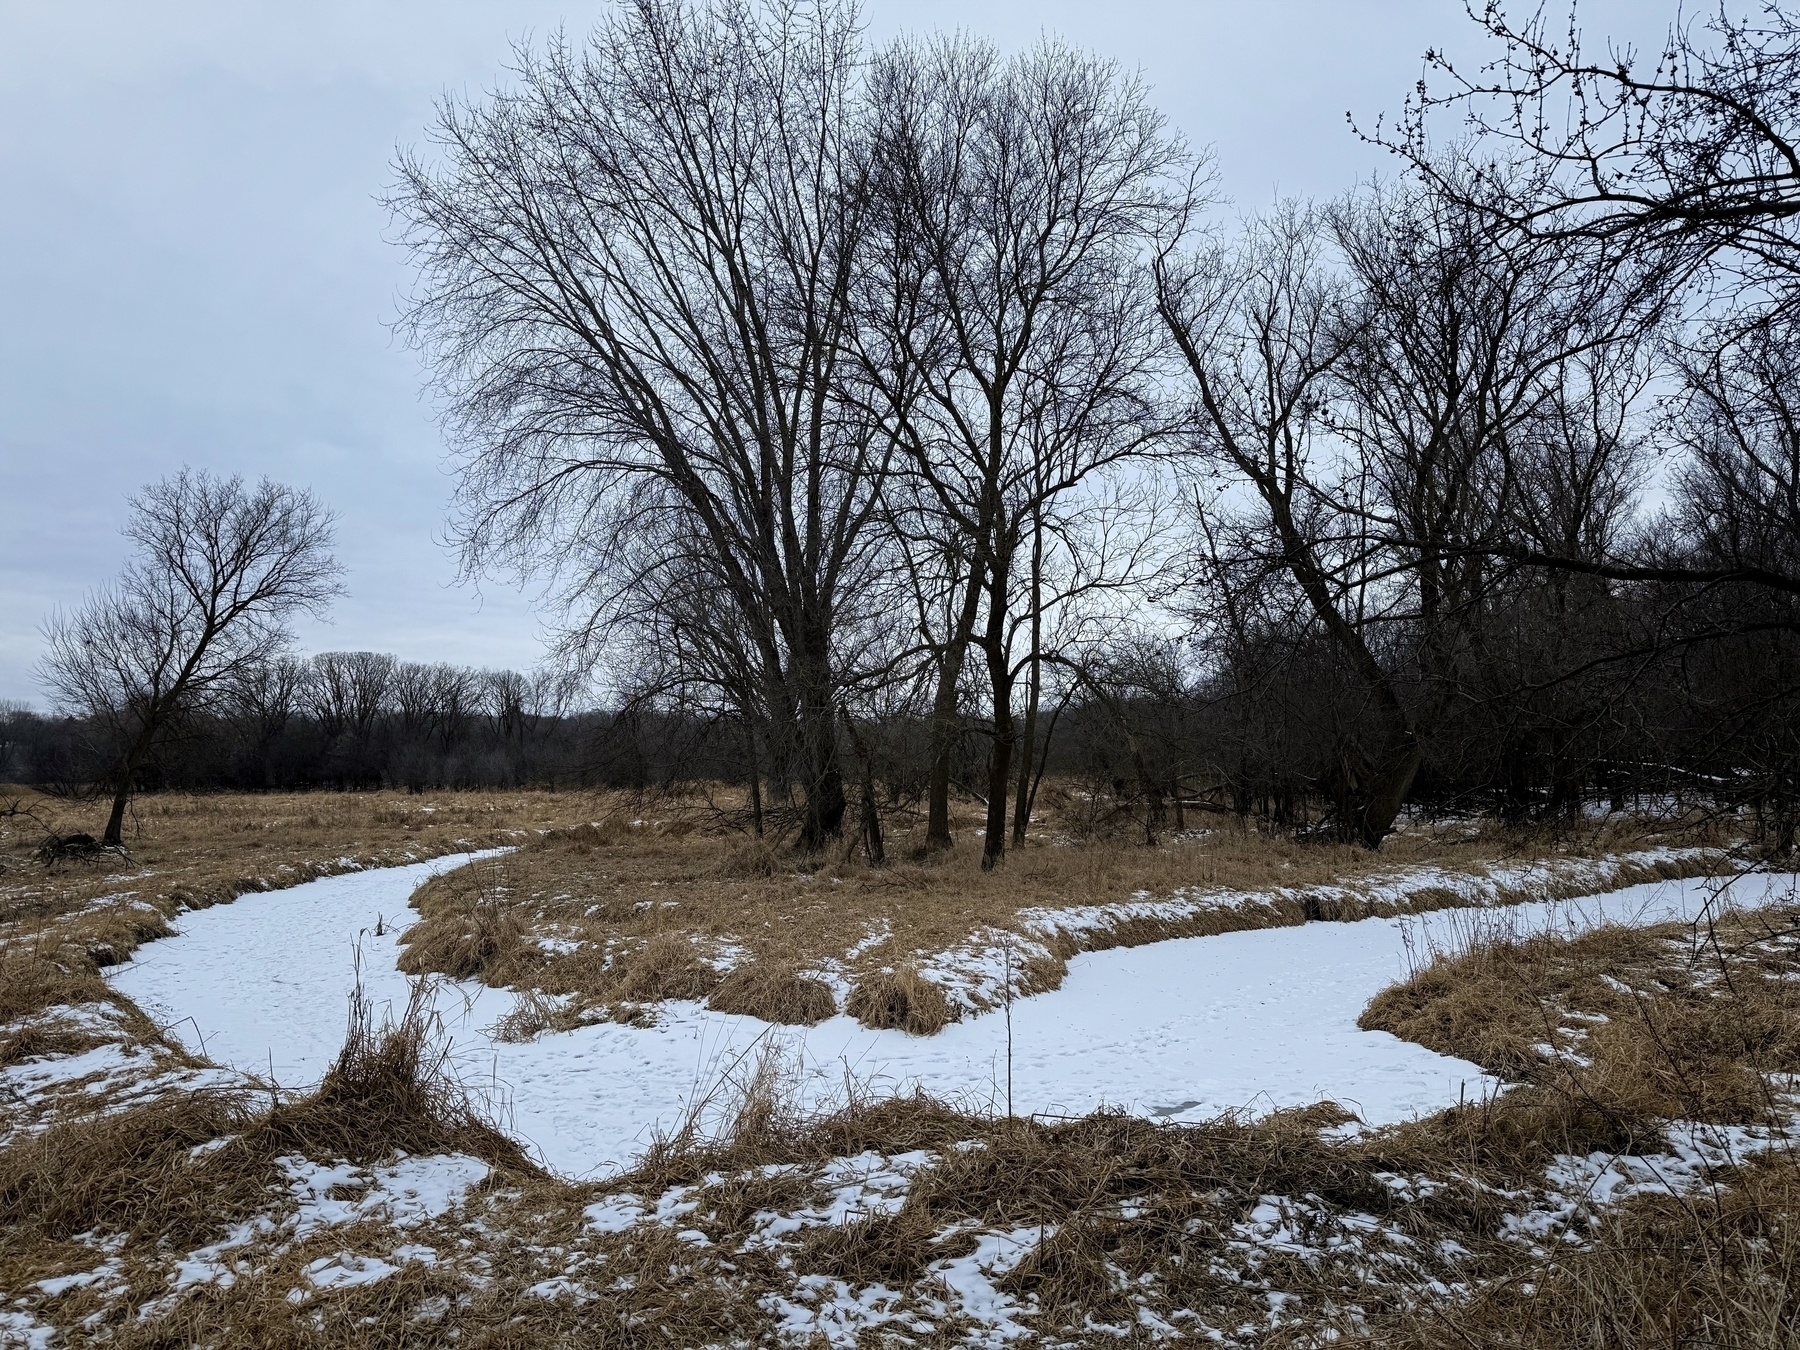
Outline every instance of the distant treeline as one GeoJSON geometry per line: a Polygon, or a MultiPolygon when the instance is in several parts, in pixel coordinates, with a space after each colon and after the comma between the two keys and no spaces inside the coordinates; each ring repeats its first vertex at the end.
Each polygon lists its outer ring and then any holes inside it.
{"type": "MultiPolygon", "coordinates": [[[[286,655],[254,667],[201,709],[188,712],[160,744],[142,776],[142,786],[193,789],[426,789],[573,784],[599,777],[610,782],[649,782],[650,770],[625,719],[572,707],[575,686],[563,677],[410,662],[374,652],[328,652],[306,659],[286,655]]],[[[0,779],[71,793],[107,784],[120,754],[114,720],[99,717],[45,716],[18,706],[0,709],[0,779]]]]}
{"type": "MultiPolygon", "coordinates": [[[[643,699],[604,709],[583,705],[581,683],[565,675],[406,662],[372,652],[333,652],[260,666],[162,741],[141,786],[185,790],[429,790],[525,787],[662,791],[716,785],[738,789],[716,803],[727,822],[778,832],[801,820],[799,785],[783,782],[747,723],[712,710],[643,699]]],[[[1586,808],[1663,810],[1681,804],[1740,810],[1776,839],[1791,832],[1797,723],[1790,708],[1770,708],[1769,651],[1710,644],[1684,666],[1619,688],[1602,668],[1592,679],[1534,689],[1521,672],[1557,665],[1537,644],[1570,642],[1572,630],[1612,651],[1634,616],[1604,587],[1594,586],[1570,622],[1515,628],[1489,698],[1471,701],[1435,745],[1408,795],[1413,808],[1439,814],[1484,813],[1539,823],[1575,820],[1586,808]]],[[[1151,837],[1228,815],[1303,835],[1330,817],[1347,774],[1343,749],[1358,733],[1359,687],[1329,643],[1267,639],[1262,649],[1244,647],[1220,674],[1195,682],[1173,652],[1137,647],[1064,688],[1023,763],[1032,800],[1046,780],[1068,789],[1062,815],[1095,829],[1151,837]]],[[[119,753],[105,719],[44,715],[18,705],[0,705],[0,779],[64,794],[104,791],[119,753]]],[[[867,781],[881,812],[922,805],[932,770],[930,718],[899,708],[889,718],[857,718],[845,777],[867,781]]],[[[978,798],[991,732],[971,700],[957,739],[950,780],[959,794],[978,798]]],[[[1659,608],[1647,604],[1636,622],[1654,623],[1659,608]]]]}

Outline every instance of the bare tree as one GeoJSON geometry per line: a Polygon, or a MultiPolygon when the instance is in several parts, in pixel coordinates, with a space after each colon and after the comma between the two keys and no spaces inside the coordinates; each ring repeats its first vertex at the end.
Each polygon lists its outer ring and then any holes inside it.
{"type": "MultiPolygon", "coordinates": [[[[1505,539],[1523,447],[1554,436],[1575,368],[1605,374],[1610,393],[1622,377],[1627,399],[1643,385],[1634,364],[1617,369],[1595,356],[1639,337],[1656,312],[1660,291],[1631,284],[1568,243],[1500,233],[1461,197],[1426,187],[1370,190],[1319,216],[1295,209],[1252,227],[1238,258],[1161,263],[1165,314],[1194,379],[1196,432],[1206,463],[1226,465],[1253,493],[1261,514],[1241,539],[1303,595],[1311,617],[1352,665],[1382,728],[1375,746],[1346,736],[1335,773],[1340,829],[1372,848],[1388,833],[1424,758],[1426,744],[1480,660],[1477,622],[1497,582],[1492,553],[1505,539]]],[[[1608,454],[1624,443],[1614,436],[1598,447],[1608,454]]],[[[1504,195],[1507,186],[1489,178],[1486,191],[1504,195]]]]}
{"type": "Polygon", "coordinates": [[[636,0],[605,19],[582,50],[555,39],[541,52],[519,51],[516,87],[476,105],[445,102],[434,130],[440,160],[403,156],[392,204],[422,275],[406,327],[429,351],[461,450],[459,538],[470,570],[497,564],[556,576],[572,613],[610,612],[638,574],[619,547],[677,515],[675,535],[704,541],[712,574],[747,638],[770,730],[805,797],[800,844],[812,849],[840,830],[846,802],[838,758],[835,648],[840,606],[859,589],[874,547],[870,521],[891,448],[842,391],[839,369],[863,210],[864,163],[855,100],[858,55],[855,13],[836,4],[755,9],[721,0],[636,0]]]}
{"type": "Polygon", "coordinates": [[[269,749],[287,728],[294,715],[301,707],[308,677],[308,665],[302,660],[286,652],[249,668],[232,682],[230,701],[238,717],[248,724],[259,759],[266,759],[269,749]]]}
{"type": "Polygon", "coordinates": [[[360,745],[366,745],[388,700],[398,664],[393,656],[381,652],[320,652],[311,661],[310,691],[316,716],[335,734],[348,734],[360,745]]]}
{"type": "Polygon", "coordinates": [[[333,518],[311,493],[264,480],[252,489],[241,480],[185,469],[133,497],[125,532],[138,549],[118,579],[72,612],[54,614],[44,628],[49,648],[39,674],[61,707],[108,728],[115,750],[112,805],[103,842],[119,845],[123,818],[140,773],[159,742],[187,715],[222,695],[254,668],[270,663],[289,640],[288,622],[298,613],[321,614],[338,593],[341,569],[330,552],[333,518]]]}
{"type": "MultiPolygon", "coordinates": [[[[1449,83],[1435,92],[1421,84],[1391,135],[1378,128],[1372,138],[1398,153],[1437,191],[1488,217],[1494,231],[1577,249],[1602,245],[1616,261],[1667,287],[1682,289],[1705,322],[1693,328],[1676,363],[1690,375],[1710,362],[1722,369],[1739,361],[1728,350],[1759,329],[1790,331],[1800,302],[1800,171],[1800,18],[1784,3],[1763,4],[1741,17],[1722,4],[1703,24],[1678,16],[1652,57],[1612,43],[1601,56],[1585,48],[1573,6],[1565,36],[1558,38],[1541,9],[1520,23],[1497,1],[1469,12],[1484,34],[1502,45],[1498,58],[1474,72],[1456,66],[1444,52],[1428,52],[1428,61],[1449,83]],[[1475,152],[1496,158],[1485,175],[1450,172],[1430,141],[1433,122],[1446,113],[1460,115],[1475,152]],[[1528,190],[1494,194],[1490,179],[1528,174],[1528,190]]],[[[1516,539],[1496,541],[1496,554],[1515,562],[1618,581],[1696,587],[1744,585],[1800,596],[1800,569],[1779,555],[1680,558],[1666,550],[1639,557],[1621,553],[1576,557],[1516,539]]],[[[1763,500],[1727,494],[1716,506],[1730,516],[1763,500]]]]}
{"type": "Polygon", "coordinates": [[[864,370],[915,481],[911,499],[959,542],[937,556],[951,563],[944,632],[929,635],[938,657],[926,846],[947,847],[949,768],[963,664],[972,641],[986,656],[992,728],[983,864],[1002,858],[1014,749],[1014,668],[1007,650],[1016,563],[1047,503],[1153,444],[1160,432],[1153,368],[1161,345],[1139,255],[1167,216],[1197,195],[1191,163],[1137,84],[1109,63],[1049,42],[1009,61],[984,44],[958,39],[894,46],[875,64],[871,96],[880,119],[875,151],[879,232],[863,337],[864,370]]]}
{"type": "Polygon", "coordinates": [[[1688,276],[1715,270],[1755,288],[1800,296],[1800,105],[1793,94],[1800,81],[1800,18],[1784,3],[1762,3],[1740,17],[1723,3],[1701,24],[1678,12],[1659,48],[1649,55],[1609,41],[1601,53],[1585,47],[1574,4],[1561,38],[1542,8],[1519,22],[1496,0],[1469,12],[1486,37],[1500,44],[1500,56],[1478,69],[1464,70],[1442,50],[1427,53],[1428,66],[1444,76],[1449,88],[1418,87],[1393,135],[1374,134],[1441,189],[1480,206],[1508,227],[1541,239],[1628,241],[1633,247],[1658,251],[1671,271],[1688,276]],[[1536,191],[1508,198],[1481,197],[1443,170],[1429,134],[1436,116],[1459,114],[1466,134],[1536,174],[1536,191]]]}

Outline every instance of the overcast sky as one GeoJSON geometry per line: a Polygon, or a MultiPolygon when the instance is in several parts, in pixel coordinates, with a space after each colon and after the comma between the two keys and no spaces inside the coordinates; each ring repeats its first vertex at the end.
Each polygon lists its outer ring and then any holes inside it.
{"type": "MultiPolygon", "coordinates": [[[[454,560],[439,544],[449,485],[430,408],[420,401],[418,360],[386,331],[408,277],[377,201],[396,145],[418,142],[440,91],[478,92],[502,79],[511,42],[560,26],[585,30],[606,6],[569,0],[155,0],[0,0],[0,696],[45,706],[33,673],[44,615],[110,576],[126,555],[119,533],[128,492],[185,464],[309,485],[337,510],[349,591],[329,627],[310,625],[299,635],[304,649],[371,648],[410,658],[529,668],[542,653],[531,603],[502,580],[458,588],[454,560]]],[[[958,25],[1014,48],[1048,30],[1142,70],[1164,112],[1193,143],[1215,147],[1223,189],[1238,207],[1257,208],[1280,194],[1331,195],[1382,167],[1382,157],[1356,141],[1343,120],[1398,109],[1433,45],[1472,60],[1482,53],[1459,0],[1109,0],[1105,3],[1004,3],[999,0],[871,0],[865,11],[873,38],[958,25]]],[[[1663,6],[1612,0],[1582,6],[1587,30],[1652,37],[1663,6]]]]}

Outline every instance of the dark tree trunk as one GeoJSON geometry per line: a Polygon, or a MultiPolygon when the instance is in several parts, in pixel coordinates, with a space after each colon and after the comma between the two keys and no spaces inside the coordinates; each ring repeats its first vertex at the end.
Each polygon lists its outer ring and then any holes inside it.
{"type": "Polygon", "coordinates": [[[1380,759],[1372,762],[1355,750],[1347,750],[1340,756],[1340,820],[1346,836],[1370,850],[1379,850],[1384,839],[1390,834],[1424,757],[1412,733],[1403,729],[1390,734],[1380,759]]]}
{"type": "Polygon", "coordinates": [[[885,864],[885,851],[874,787],[872,760],[867,747],[855,722],[846,711],[843,720],[859,764],[860,774],[860,836],[870,863],[877,866],[885,864]]]}
{"type": "Polygon", "coordinates": [[[1042,524],[1034,518],[1030,609],[1030,653],[1027,697],[1013,826],[1013,845],[1020,848],[1025,844],[1034,793],[1032,769],[1036,749],[1038,716],[1041,694],[1041,644],[1042,524]]]}
{"type": "Polygon", "coordinates": [[[944,650],[933,706],[931,734],[932,763],[928,787],[928,819],[926,845],[927,850],[949,849],[952,845],[948,815],[951,757],[958,731],[957,689],[979,606],[983,574],[978,559],[973,564],[958,621],[944,650]]]}
{"type": "Polygon", "coordinates": [[[754,726],[747,724],[746,730],[748,759],[748,780],[754,837],[761,838],[764,833],[764,822],[759,763],[754,726]]]}
{"type": "Polygon", "coordinates": [[[137,776],[149,754],[158,727],[164,715],[160,708],[153,707],[145,716],[138,735],[121,761],[112,805],[102,841],[106,846],[121,847],[123,819],[134,791],[137,776]]]}
{"type": "Polygon", "coordinates": [[[1006,642],[1008,560],[1003,556],[996,558],[989,586],[987,625],[982,644],[986,656],[992,695],[992,719],[993,729],[988,778],[986,825],[981,868],[990,869],[1005,859],[1007,806],[1016,731],[1011,708],[1013,677],[1006,642]]]}

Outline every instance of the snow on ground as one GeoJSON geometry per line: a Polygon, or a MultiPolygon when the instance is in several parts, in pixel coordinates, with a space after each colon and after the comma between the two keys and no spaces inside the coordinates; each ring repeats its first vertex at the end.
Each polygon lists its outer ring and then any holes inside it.
{"type": "MultiPolygon", "coordinates": [[[[1011,1103],[1015,1112],[1078,1116],[1105,1104],[1175,1121],[1337,1099],[1373,1126],[1427,1113],[1497,1086],[1475,1066],[1354,1025],[1369,1000],[1429,951],[1455,947],[1475,931],[1580,931],[1607,922],[1657,922],[1695,917],[1711,899],[1718,883],[1693,880],[1642,885],[1587,899],[1463,911],[1247,931],[1078,955],[1060,990],[1016,1002],[1011,1011],[1010,1074],[1007,1018],[1000,1011],[972,1017],[928,1039],[863,1028],[842,1015],[805,1031],[712,1012],[695,1003],[666,1003],[654,1027],[596,1024],[517,1045],[494,1041],[487,1031],[515,1003],[511,992],[443,981],[434,1004],[466,1085],[489,1095],[501,1123],[565,1175],[597,1176],[627,1168],[656,1130],[670,1130],[730,1072],[773,1044],[793,1057],[802,1096],[821,1105],[840,1098],[847,1080],[877,1090],[912,1087],[978,1107],[1011,1103]]],[[[112,975],[118,987],[185,1042],[220,1063],[294,1087],[317,1081],[340,1046],[359,951],[364,992],[398,1016],[410,984],[394,967],[409,894],[429,873],[464,861],[448,857],[429,864],[333,877],[180,916],[178,938],[148,944],[112,975]]],[[[1792,891],[1794,875],[1751,875],[1731,885],[1731,903],[1755,906],[1792,891]]]]}
{"type": "Polygon", "coordinates": [[[1695,870],[1728,863],[1726,851],[1709,847],[1659,847],[1597,858],[1568,857],[1515,865],[1475,864],[1471,870],[1453,870],[1433,865],[1413,865],[1390,872],[1361,876],[1346,884],[1279,887],[1254,892],[1216,887],[1183,887],[1164,897],[1141,891],[1125,900],[1092,905],[1021,909],[1017,916],[1025,936],[992,928],[979,929],[964,942],[927,960],[920,969],[944,988],[952,1003],[967,1011],[987,1011],[1003,1003],[1009,985],[1017,992],[1027,979],[1028,962],[1051,957],[1049,943],[1063,937],[1082,950],[1112,945],[1117,931],[1137,925],[1180,927],[1210,915],[1287,904],[1330,917],[1335,906],[1356,906],[1356,912],[1392,912],[1431,907],[1418,903],[1426,898],[1451,897],[1462,907],[1497,907],[1539,896],[1582,896],[1613,889],[1627,868],[1648,869],[1671,863],[1695,870]]]}

